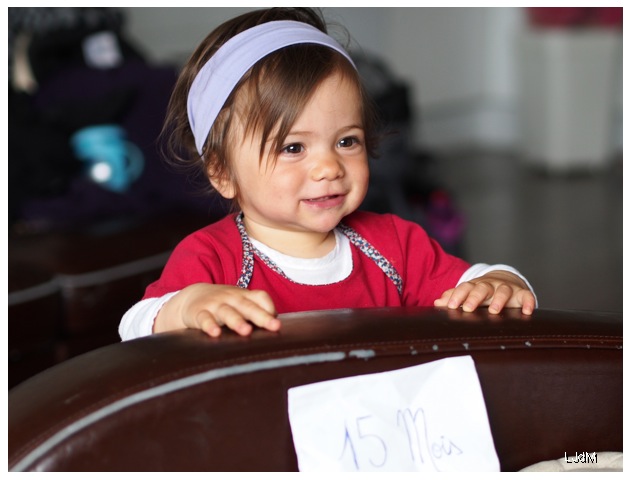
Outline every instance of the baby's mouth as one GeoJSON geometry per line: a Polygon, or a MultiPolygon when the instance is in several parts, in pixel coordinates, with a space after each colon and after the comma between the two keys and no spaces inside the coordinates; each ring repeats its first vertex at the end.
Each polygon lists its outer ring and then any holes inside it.
{"type": "Polygon", "coordinates": [[[320,202],[325,201],[331,199],[337,198],[341,195],[338,194],[334,194],[336,195],[331,195],[313,198],[307,199],[307,201],[312,202],[320,202]]]}
{"type": "Polygon", "coordinates": [[[325,208],[329,208],[336,207],[342,204],[345,198],[345,194],[334,194],[332,195],[326,195],[324,196],[305,199],[304,202],[308,205],[316,207],[325,208]]]}

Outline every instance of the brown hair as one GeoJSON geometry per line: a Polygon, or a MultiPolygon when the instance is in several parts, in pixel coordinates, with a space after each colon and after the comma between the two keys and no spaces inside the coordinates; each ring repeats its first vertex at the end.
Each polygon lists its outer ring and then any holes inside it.
{"type": "Polygon", "coordinates": [[[362,101],[362,113],[366,147],[369,154],[373,155],[376,146],[374,109],[356,71],[343,55],[327,47],[308,44],[293,45],[274,52],[255,64],[243,77],[227,99],[204,143],[204,148],[201,157],[197,151],[187,115],[187,98],[192,82],[199,71],[216,51],[229,39],[245,30],[266,22],[280,20],[292,20],[307,23],[327,33],[326,24],[318,12],[308,8],[273,8],[245,13],[223,24],[209,34],[195,50],[180,74],[169,103],[162,136],[166,140],[164,153],[168,161],[197,169],[209,176],[233,179],[230,166],[230,139],[234,131],[234,121],[237,105],[246,127],[246,133],[261,133],[260,157],[262,161],[266,143],[272,133],[277,132],[270,151],[276,154],[298,116],[318,86],[333,73],[339,73],[358,87],[362,101]],[[240,91],[246,91],[248,102],[236,102],[240,91]]]}

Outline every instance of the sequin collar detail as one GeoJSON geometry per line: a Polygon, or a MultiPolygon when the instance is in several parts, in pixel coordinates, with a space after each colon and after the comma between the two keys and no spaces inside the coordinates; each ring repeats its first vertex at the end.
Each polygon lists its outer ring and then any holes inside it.
{"type": "MultiPolygon", "coordinates": [[[[276,264],[253,245],[246,232],[243,222],[243,214],[242,212],[236,216],[235,221],[242,241],[243,251],[243,259],[240,277],[237,282],[237,286],[241,288],[247,288],[252,278],[254,265],[254,254],[271,269],[288,280],[291,281],[281,269],[276,264]]],[[[375,248],[366,240],[352,228],[340,222],[338,229],[348,238],[350,242],[375,263],[395,285],[399,293],[402,294],[403,282],[399,274],[393,265],[375,248]]]]}

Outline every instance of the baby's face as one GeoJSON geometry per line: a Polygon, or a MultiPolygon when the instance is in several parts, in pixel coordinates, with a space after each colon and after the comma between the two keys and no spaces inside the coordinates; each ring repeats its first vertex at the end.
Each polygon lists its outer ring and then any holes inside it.
{"type": "MultiPolygon", "coordinates": [[[[282,146],[274,165],[270,149],[273,142],[271,137],[261,165],[259,161],[260,138],[256,135],[247,138],[232,150],[232,170],[239,192],[239,205],[244,213],[246,227],[251,235],[266,244],[265,235],[285,232],[294,232],[322,234],[330,232],[344,217],[358,208],[365,197],[369,177],[367,156],[361,111],[361,99],[356,86],[338,74],[334,74],[322,82],[292,127],[282,146]]],[[[233,196],[236,189],[228,185],[221,193],[228,197],[233,196]]]]}

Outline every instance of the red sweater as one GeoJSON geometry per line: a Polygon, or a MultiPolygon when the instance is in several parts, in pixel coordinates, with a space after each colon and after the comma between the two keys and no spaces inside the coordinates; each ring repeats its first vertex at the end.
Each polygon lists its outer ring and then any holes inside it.
{"type": "MultiPolygon", "coordinates": [[[[253,273],[248,288],[265,290],[272,298],[278,313],[327,309],[396,306],[433,306],[433,302],[446,290],[453,287],[470,266],[467,262],[448,254],[418,225],[390,214],[383,215],[364,212],[355,212],[344,219],[343,223],[354,230],[366,240],[394,266],[403,281],[402,294],[371,258],[352,245],[353,267],[351,274],[345,280],[329,285],[305,285],[296,283],[275,272],[255,255],[253,273]]],[[[159,280],[148,286],[144,298],[159,297],[167,293],[177,291],[191,284],[203,282],[218,284],[236,285],[243,265],[243,245],[233,214],[221,220],[201,229],[185,238],[175,249],[168,261],[159,280]]]]}

